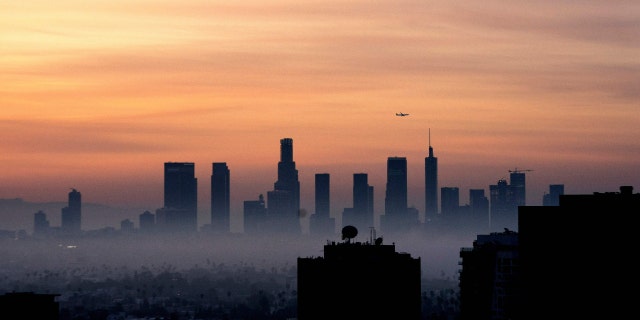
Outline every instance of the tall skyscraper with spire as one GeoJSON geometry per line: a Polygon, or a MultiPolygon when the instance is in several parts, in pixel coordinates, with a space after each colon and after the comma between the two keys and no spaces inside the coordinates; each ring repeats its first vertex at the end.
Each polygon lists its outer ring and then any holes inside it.
{"type": "Polygon", "coordinates": [[[425,215],[424,219],[425,223],[435,219],[438,213],[438,159],[434,155],[430,140],[430,128],[429,131],[429,152],[428,157],[425,157],[425,215]]]}
{"type": "Polygon", "coordinates": [[[300,203],[300,184],[298,178],[298,171],[293,160],[293,139],[289,138],[284,138],[280,140],[280,160],[278,164],[278,179],[274,184],[274,190],[267,192],[267,203],[268,219],[271,223],[272,231],[298,234],[302,233],[299,219],[300,203]]]}
{"type": "Polygon", "coordinates": [[[230,171],[226,163],[227,162],[212,162],[211,189],[211,231],[218,232],[226,233],[230,232],[230,171]]]}

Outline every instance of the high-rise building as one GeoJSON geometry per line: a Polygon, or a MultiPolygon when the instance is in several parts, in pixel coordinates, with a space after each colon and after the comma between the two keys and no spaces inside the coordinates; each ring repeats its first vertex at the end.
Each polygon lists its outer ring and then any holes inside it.
{"type": "Polygon", "coordinates": [[[385,215],[395,216],[399,216],[406,213],[408,199],[407,188],[407,161],[405,157],[389,157],[387,160],[387,177],[385,199],[385,215]]]}
{"type": "Polygon", "coordinates": [[[324,246],[324,257],[297,258],[297,294],[298,308],[297,318],[301,320],[322,319],[421,319],[421,275],[420,258],[413,258],[407,253],[395,252],[395,244],[389,245],[382,244],[382,238],[372,237],[369,242],[351,242],[357,234],[357,227],[345,226],[342,230],[342,237],[345,241],[341,243],[332,242],[324,246]]]}
{"type": "Polygon", "coordinates": [[[481,232],[485,232],[489,230],[489,199],[485,195],[485,189],[469,189],[469,204],[471,212],[471,224],[473,228],[481,232]]]}
{"type": "Polygon", "coordinates": [[[313,235],[326,235],[335,233],[335,219],[330,216],[330,173],[317,173],[315,176],[315,213],[310,216],[310,233],[313,235]]]}
{"type": "Polygon", "coordinates": [[[161,214],[156,216],[157,222],[163,231],[182,231],[193,232],[197,231],[197,180],[195,176],[195,164],[191,162],[166,162],[164,165],[164,207],[157,213],[161,214]]]}
{"type": "Polygon", "coordinates": [[[366,229],[374,227],[374,222],[372,202],[373,193],[370,191],[373,187],[368,184],[368,173],[355,173],[353,176],[353,208],[350,210],[345,210],[343,214],[342,225],[344,226],[351,225],[357,228],[366,230],[366,229]]]}
{"type": "Polygon", "coordinates": [[[47,218],[46,213],[41,210],[40,210],[34,214],[34,227],[33,234],[37,236],[41,236],[46,235],[50,232],[50,223],[48,219],[47,218]]]}
{"type": "Polygon", "coordinates": [[[301,229],[299,217],[300,205],[300,184],[298,178],[298,171],[293,160],[293,139],[289,138],[284,138],[280,140],[280,160],[278,164],[278,179],[274,184],[274,190],[267,192],[267,205],[269,229],[272,231],[277,232],[297,234],[301,234],[301,229]]]}
{"type": "Polygon", "coordinates": [[[500,179],[496,185],[490,185],[490,229],[493,231],[498,231],[506,228],[514,230],[517,229],[517,222],[518,206],[526,206],[526,179],[525,172],[530,170],[522,170],[517,169],[513,170],[509,170],[510,174],[510,180],[509,184],[505,179],[500,179]]]}
{"type": "Polygon", "coordinates": [[[212,164],[211,187],[211,231],[218,232],[226,233],[230,232],[230,171],[226,163],[227,162],[215,162],[212,164]]]}
{"type": "Polygon", "coordinates": [[[429,130],[429,153],[428,157],[425,157],[425,211],[424,222],[429,224],[429,221],[435,221],[438,213],[438,159],[434,155],[430,140],[430,128],[429,130]]]}
{"type": "Polygon", "coordinates": [[[516,207],[518,206],[522,206],[526,205],[526,177],[524,171],[526,170],[520,170],[517,169],[510,171],[510,185],[512,201],[516,207]]]}
{"type": "Polygon", "coordinates": [[[458,212],[460,206],[459,195],[459,187],[441,187],[441,213],[445,219],[449,218],[453,218],[458,212]]]}
{"type": "MultiPolygon", "coordinates": [[[[387,160],[387,178],[385,194],[385,212],[380,218],[381,229],[385,232],[403,232],[413,227],[418,225],[418,217],[416,214],[409,214],[407,203],[408,202],[407,183],[407,159],[404,157],[389,157],[387,160]]],[[[418,210],[411,210],[412,213],[418,210]]]]}
{"type": "Polygon", "coordinates": [[[471,248],[460,248],[461,267],[459,277],[460,299],[460,319],[517,319],[520,295],[519,276],[520,266],[518,240],[518,233],[508,230],[501,233],[494,232],[488,235],[478,235],[471,248]]]}
{"type": "Polygon", "coordinates": [[[544,194],[543,197],[543,206],[558,206],[559,204],[559,197],[564,194],[564,184],[551,184],[553,185],[549,185],[549,193],[544,194]]]}
{"type": "Polygon", "coordinates": [[[490,195],[490,230],[495,231],[502,230],[505,228],[509,228],[513,230],[517,228],[517,206],[515,201],[513,201],[512,191],[508,183],[505,179],[499,179],[496,185],[489,185],[490,195]]]}
{"type": "Polygon", "coordinates": [[[63,233],[68,234],[76,234],[81,232],[81,202],[81,193],[76,190],[77,189],[72,189],[72,191],[68,193],[68,206],[63,208],[62,207],[61,220],[61,229],[63,233]]]}
{"type": "Polygon", "coordinates": [[[146,211],[139,215],[139,228],[140,232],[145,233],[150,233],[154,231],[155,229],[155,221],[156,219],[154,213],[153,215],[150,211],[146,211]]]}
{"type": "Polygon", "coordinates": [[[330,174],[326,173],[319,173],[315,175],[315,214],[317,214],[321,217],[330,217],[330,174]]]}
{"type": "Polygon", "coordinates": [[[260,234],[265,232],[265,224],[267,216],[267,209],[265,205],[264,196],[260,193],[258,200],[247,200],[243,202],[243,230],[245,234],[254,235],[260,234]]]}

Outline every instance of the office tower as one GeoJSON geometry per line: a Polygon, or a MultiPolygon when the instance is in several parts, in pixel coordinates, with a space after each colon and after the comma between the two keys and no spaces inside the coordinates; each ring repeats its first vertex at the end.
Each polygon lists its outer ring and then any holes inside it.
{"type": "Polygon", "coordinates": [[[441,187],[441,213],[444,219],[455,217],[458,212],[460,206],[459,199],[459,187],[441,187]]]}
{"type": "Polygon", "coordinates": [[[330,175],[327,173],[319,173],[315,175],[315,214],[317,214],[321,217],[330,217],[330,175]]]}
{"type": "Polygon", "coordinates": [[[190,162],[168,162],[164,164],[164,206],[156,217],[158,223],[164,231],[180,231],[193,232],[197,231],[197,180],[195,177],[195,164],[190,162]]]}
{"type": "Polygon", "coordinates": [[[370,228],[374,227],[373,204],[373,186],[368,185],[368,174],[364,173],[357,173],[352,177],[354,178],[353,191],[353,200],[354,210],[356,214],[362,217],[363,227],[370,228]]]}
{"type": "Polygon", "coordinates": [[[551,184],[553,185],[549,185],[549,193],[544,194],[543,197],[543,206],[558,206],[559,204],[559,197],[564,194],[564,185],[562,184],[551,184]]]}
{"type": "Polygon", "coordinates": [[[389,157],[387,160],[387,178],[385,196],[385,212],[381,219],[381,229],[385,232],[401,232],[406,231],[411,227],[417,225],[418,221],[414,221],[413,217],[407,214],[407,161],[405,157],[389,157]]]}
{"type": "Polygon", "coordinates": [[[488,231],[489,225],[489,199],[485,195],[485,189],[469,189],[469,204],[471,212],[471,222],[473,229],[484,232],[488,231]]]}
{"type": "Polygon", "coordinates": [[[420,258],[413,258],[407,253],[399,253],[395,251],[395,245],[382,244],[382,238],[371,237],[370,242],[356,242],[352,241],[357,235],[357,227],[345,226],[342,230],[342,238],[346,240],[340,243],[332,242],[324,245],[324,257],[297,258],[297,287],[298,309],[297,320],[320,319],[421,319],[421,275],[420,258]]]}
{"type": "Polygon", "coordinates": [[[335,233],[335,219],[330,216],[330,175],[327,173],[317,173],[315,176],[315,213],[310,216],[310,233],[313,235],[326,235],[335,233]]]}
{"type": "Polygon", "coordinates": [[[290,138],[284,138],[280,140],[280,160],[278,164],[278,179],[274,184],[274,190],[267,193],[267,202],[268,218],[271,232],[301,234],[301,228],[299,219],[300,203],[300,184],[298,178],[298,171],[293,160],[293,140],[290,138]]]}
{"type": "Polygon", "coordinates": [[[530,170],[522,170],[517,169],[513,170],[510,170],[510,178],[511,200],[515,206],[522,206],[526,205],[526,180],[525,171],[532,171],[530,170]]]}
{"type": "Polygon", "coordinates": [[[155,229],[155,215],[153,214],[149,211],[146,211],[139,215],[139,228],[140,232],[145,233],[150,233],[154,231],[155,229]]]}
{"type": "Polygon", "coordinates": [[[230,232],[230,171],[225,162],[212,163],[211,188],[211,231],[218,232],[226,233],[230,232]]]}
{"type": "Polygon", "coordinates": [[[517,228],[517,206],[515,201],[513,201],[512,190],[505,179],[499,179],[496,185],[489,185],[490,195],[490,229],[493,231],[503,230],[505,227],[513,230],[517,228]]]}
{"type": "Polygon", "coordinates": [[[518,208],[518,220],[523,300],[521,319],[589,319],[593,318],[622,319],[636,312],[636,295],[620,293],[621,288],[628,285],[633,288],[638,279],[632,256],[637,248],[637,215],[640,210],[640,193],[633,193],[633,186],[621,186],[618,192],[595,192],[591,194],[560,194],[558,206],[522,206],[518,208]]]}
{"type": "Polygon", "coordinates": [[[76,190],[72,188],[72,191],[68,193],[68,206],[63,208],[61,214],[61,229],[63,233],[68,234],[77,234],[81,232],[81,193],[76,190]]]}
{"type": "Polygon", "coordinates": [[[425,157],[425,215],[424,220],[426,224],[430,221],[435,221],[438,213],[438,159],[434,155],[433,149],[430,142],[430,128],[429,131],[429,153],[428,157],[425,157]]]}
{"type": "Polygon", "coordinates": [[[37,236],[42,236],[48,234],[50,230],[50,223],[47,218],[46,213],[45,213],[41,210],[40,210],[34,214],[34,227],[33,234],[37,236]]]}
{"type": "Polygon", "coordinates": [[[364,230],[374,227],[374,223],[372,203],[372,188],[368,183],[368,174],[364,173],[355,173],[353,176],[353,187],[352,191],[353,201],[353,208],[350,210],[345,210],[343,214],[342,224],[343,226],[352,225],[359,229],[364,230]]]}
{"type": "Polygon", "coordinates": [[[120,226],[120,231],[123,233],[133,233],[135,230],[134,224],[131,220],[127,219],[125,219],[121,221],[120,226]]]}
{"type": "Polygon", "coordinates": [[[461,268],[459,276],[460,300],[460,319],[518,319],[517,314],[520,298],[519,286],[520,266],[518,240],[518,234],[513,231],[505,231],[501,233],[491,233],[487,235],[478,235],[471,248],[461,248],[459,255],[461,259],[461,268]]]}
{"type": "Polygon", "coordinates": [[[245,234],[254,235],[264,233],[264,229],[267,216],[267,209],[265,205],[264,196],[260,193],[258,200],[248,200],[243,202],[243,231],[245,234]]]}

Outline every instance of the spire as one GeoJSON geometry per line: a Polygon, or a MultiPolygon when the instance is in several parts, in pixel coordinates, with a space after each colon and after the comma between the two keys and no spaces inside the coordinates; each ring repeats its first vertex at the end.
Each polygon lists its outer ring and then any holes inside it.
{"type": "Polygon", "coordinates": [[[433,157],[434,156],[433,153],[433,149],[431,145],[430,138],[430,127],[429,129],[429,133],[428,137],[429,143],[429,157],[433,157]]]}

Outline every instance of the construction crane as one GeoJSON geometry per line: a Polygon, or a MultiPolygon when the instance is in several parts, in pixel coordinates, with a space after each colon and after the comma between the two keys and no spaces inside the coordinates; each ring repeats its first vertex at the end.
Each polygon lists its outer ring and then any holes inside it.
{"type": "Polygon", "coordinates": [[[532,171],[534,170],[528,169],[519,169],[515,168],[514,170],[508,170],[509,173],[513,173],[528,172],[532,171]]]}

